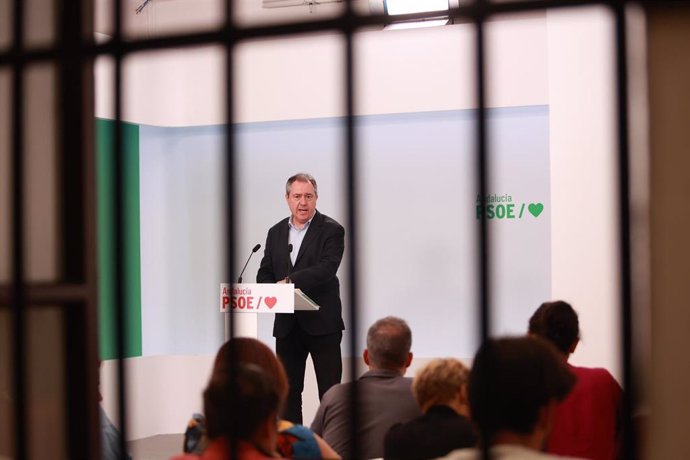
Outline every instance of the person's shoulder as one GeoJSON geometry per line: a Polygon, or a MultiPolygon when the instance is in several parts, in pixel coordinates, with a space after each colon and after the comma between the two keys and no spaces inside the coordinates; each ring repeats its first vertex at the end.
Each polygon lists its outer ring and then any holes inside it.
{"type": "Polygon", "coordinates": [[[290,422],[280,420],[279,425],[279,433],[284,433],[289,434],[302,439],[308,439],[314,437],[314,433],[307,427],[303,425],[290,423],[290,422]]]}
{"type": "MultiPolygon", "coordinates": [[[[512,445],[500,445],[491,448],[491,457],[498,460],[583,460],[570,457],[565,457],[557,456],[533,450],[522,446],[512,445]]],[[[446,460],[473,460],[482,458],[482,454],[480,450],[476,448],[464,448],[454,450],[439,459],[446,460]]]]}
{"type": "Polygon", "coordinates": [[[345,394],[349,393],[349,387],[351,384],[351,382],[346,382],[337,384],[328,389],[323,396],[321,401],[321,405],[327,405],[335,401],[337,401],[343,398],[345,394]]]}
{"type": "Polygon", "coordinates": [[[411,377],[405,377],[403,376],[398,380],[402,383],[400,384],[411,388],[413,383],[413,378],[411,377]]]}
{"type": "Polygon", "coordinates": [[[399,422],[392,425],[387,433],[386,438],[401,440],[409,438],[411,434],[418,433],[420,428],[428,427],[428,420],[422,415],[405,422],[399,422]]]}
{"type": "Polygon", "coordinates": [[[403,456],[403,455],[409,447],[409,444],[414,441],[412,437],[417,431],[411,428],[412,421],[403,423],[397,422],[387,430],[384,436],[384,446],[385,458],[395,458],[403,456]]]}
{"type": "Polygon", "coordinates": [[[285,217],[285,218],[281,220],[272,226],[269,230],[269,232],[273,232],[277,231],[282,228],[287,226],[288,225],[289,217],[285,217]]]}
{"type": "MultiPolygon", "coordinates": [[[[498,460],[584,460],[578,458],[557,456],[541,452],[521,446],[515,445],[499,445],[491,448],[491,458],[498,460]]],[[[476,448],[464,448],[454,450],[439,459],[446,460],[473,460],[482,458],[482,452],[476,448]]]]}
{"type": "Polygon", "coordinates": [[[331,227],[338,229],[340,229],[344,231],[344,227],[337,221],[331,217],[317,211],[315,218],[316,218],[321,221],[324,226],[331,227]]]}
{"type": "Polygon", "coordinates": [[[320,458],[321,454],[321,450],[315,433],[308,428],[302,425],[298,425],[285,421],[279,421],[278,444],[278,452],[286,457],[305,458],[320,458]]]}
{"type": "Polygon", "coordinates": [[[592,384],[597,385],[607,385],[613,387],[620,387],[620,386],[613,376],[607,369],[598,367],[579,367],[573,366],[572,368],[576,376],[579,380],[588,381],[592,384]]]}
{"type": "Polygon", "coordinates": [[[445,460],[464,460],[475,459],[480,458],[480,452],[475,448],[464,448],[462,449],[457,449],[452,451],[446,455],[439,458],[445,460]]]}

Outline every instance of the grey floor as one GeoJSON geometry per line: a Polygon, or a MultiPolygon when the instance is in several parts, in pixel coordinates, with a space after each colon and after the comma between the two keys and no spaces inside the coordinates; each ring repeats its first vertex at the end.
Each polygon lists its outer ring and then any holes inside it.
{"type": "Polygon", "coordinates": [[[180,434],[166,434],[153,436],[146,438],[131,441],[127,443],[128,450],[133,460],[168,460],[173,456],[181,454],[182,450],[184,435],[180,434]]]}

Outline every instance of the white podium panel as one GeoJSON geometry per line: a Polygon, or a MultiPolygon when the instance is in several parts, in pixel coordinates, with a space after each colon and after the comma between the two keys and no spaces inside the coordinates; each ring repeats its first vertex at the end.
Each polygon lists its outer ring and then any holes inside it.
{"type": "Polygon", "coordinates": [[[236,283],[232,285],[223,282],[220,286],[220,311],[224,313],[230,312],[235,313],[293,313],[297,310],[304,311],[316,311],[321,307],[299,289],[295,289],[293,284],[270,284],[248,283],[236,283]]]}
{"type": "Polygon", "coordinates": [[[291,284],[277,284],[237,283],[232,285],[224,283],[220,285],[220,311],[224,313],[230,312],[235,313],[293,313],[295,304],[294,297],[294,286],[291,284]]]}
{"type": "MultiPolygon", "coordinates": [[[[295,289],[293,284],[270,284],[248,283],[221,283],[219,303],[221,313],[242,313],[233,320],[234,326],[233,336],[242,337],[251,337],[256,338],[258,334],[258,321],[257,314],[272,313],[287,313],[291,314],[298,310],[307,311],[317,311],[320,307],[299,289],[295,289]]],[[[225,320],[225,340],[230,337],[229,320],[225,320]]]]}

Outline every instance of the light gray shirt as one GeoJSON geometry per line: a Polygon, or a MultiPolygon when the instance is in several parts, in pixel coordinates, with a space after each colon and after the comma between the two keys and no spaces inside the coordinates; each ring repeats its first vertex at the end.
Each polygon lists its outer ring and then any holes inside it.
{"type": "Polygon", "coordinates": [[[311,223],[314,217],[313,215],[305,224],[303,228],[299,229],[295,227],[292,223],[292,217],[288,218],[289,234],[289,244],[292,244],[293,249],[290,254],[291,262],[294,267],[294,265],[300,248],[304,238],[311,223]]]}
{"type": "MultiPolygon", "coordinates": [[[[384,457],[384,436],[392,425],[409,421],[422,414],[413,395],[411,388],[412,379],[401,376],[396,372],[385,370],[373,370],[365,373],[357,381],[358,388],[359,408],[358,438],[361,458],[366,459],[384,457]]],[[[346,457],[350,455],[351,443],[349,400],[351,382],[335,385],[324,395],[311,426],[312,431],[321,436],[341,456],[346,457]]]]}

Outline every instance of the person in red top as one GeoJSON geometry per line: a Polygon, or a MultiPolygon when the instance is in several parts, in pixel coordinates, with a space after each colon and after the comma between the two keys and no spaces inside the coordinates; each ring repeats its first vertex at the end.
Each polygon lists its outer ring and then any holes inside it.
{"type": "Polygon", "coordinates": [[[263,460],[279,457],[275,452],[277,437],[277,416],[281,401],[277,385],[261,368],[252,364],[237,363],[234,367],[215,371],[203,395],[208,435],[210,443],[201,455],[189,454],[173,457],[173,460],[263,460]]]}
{"type": "MultiPolygon", "coordinates": [[[[577,380],[574,389],[557,407],[552,431],[547,443],[546,449],[549,453],[579,457],[596,460],[608,460],[620,458],[620,448],[622,435],[621,418],[622,388],[606,369],[579,367],[567,364],[577,380]]],[[[566,361],[575,350],[580,340],[579,322],[577,314],[569,304],[563,301],[545,302],[535,312],[529,320],[529,334],[539,336],[553,343],[558,349],[566,361]]]]}

